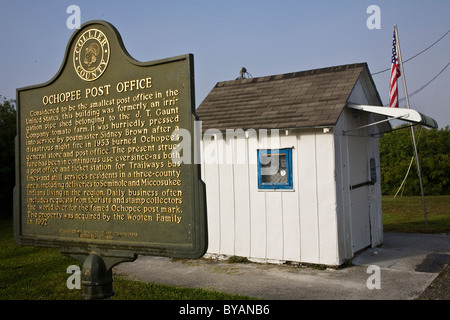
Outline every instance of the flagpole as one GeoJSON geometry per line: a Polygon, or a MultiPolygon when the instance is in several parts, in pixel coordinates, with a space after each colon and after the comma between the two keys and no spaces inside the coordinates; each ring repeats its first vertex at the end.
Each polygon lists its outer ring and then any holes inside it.
{"type": "MultiPolygon", "coordinates": [[[[422,201],[425,223],[426,225],[427,223],[427,215],[424,195],[423,188],[421,173],[417,149],[413,126],[411,126],[411,131],[416,161],[416,163],[418,174],[421,192],[422,201]]],[[[409,99],[407,89],[404,70],[403,67],[403,63],[401,53],[397,27],[396,23],[394,26],[394,31],[396,39],[397,52],[398,52],[401,71],[401,72],[405,94],[407,108],[410,109],[409,99]]]]}

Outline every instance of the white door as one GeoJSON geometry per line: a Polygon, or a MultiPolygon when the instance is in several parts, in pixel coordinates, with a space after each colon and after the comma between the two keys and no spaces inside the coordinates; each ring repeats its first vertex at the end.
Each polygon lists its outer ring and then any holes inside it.
{"type": "Polygon", "coordinates": [[[370,172],[367,154],[367,137],[349,136],[348,138],[349,146],[348,150],[349,164],[350,197],[351,205],[351,219],[352,241],[353,253],[354,253],[370,245],[371,241],[370,237],[369,194],[369,188],[370,172]]]}

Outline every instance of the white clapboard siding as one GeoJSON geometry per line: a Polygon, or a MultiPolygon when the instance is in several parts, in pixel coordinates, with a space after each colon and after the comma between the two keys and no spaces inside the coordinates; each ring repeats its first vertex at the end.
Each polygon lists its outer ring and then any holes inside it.
{"type": "Polygon", "coordinates": [[[206,185],[207,211],[208,235],[208,250],[212,252],[220,252],[220,235],[221,233],[219,220],[220,218],[220,189],[216,186],[220,186],[219,173],[219,164],[213,162],[212,157],[209,151],[213,149],[216,142],[203,140],[201,144],[201,152],[203,165],[202,166],[202,178],[204,182],[209,182],[206,185]],[[208,165],[204,165],[206,156],[207,158],[208,165]]]}
{"type": "Polygon", "coordinates": [[[335,169],[334,150],[334,138],[332,134],[316,134],[317,173],[317,207],[319,231],[319,247],[320,263],[327,264],[335,264],[338,260],[337,246],[338,238],[337,234],[336,199],[335,169]]]}
{"type": "Polygon", "coordinates": [[[250,230],[251,224],[250,201],[249,175],[248,152],[247,139],[240,139],[230,144],[234,147],[233,156],[233,163],[237,163],[233,166],[234,194],[235,228],[234,255],[239,256],[248,257],[250,253],[250,230]]]}
{"type": "MultiPolygon", "coordinates": [[[[338,265],[351,258],[361,249],[381,244],[383,240],[378,132],[389,130],[389,125],[381,123],[361,130],[360,127],[380,120],[372,114],[343,107],[337,122],[328,128],[319,128],[280,130],[279,134],[249,130],[230,140],[222,131],[210,129],[217,136],[204,135],[201,142],[202,156],[202,178],[206,185],[209,245],[207,253],[214,255],[243,256],[252,260],[273,262],[290,261],[331,265],[338,265]],[[257,149],[292,148],[293,190],[258,190],[257,163],[257,149]],[[371,181],[370,160],[376,164],[377,183],[362,185],[362,183],[371,181]],[[360,185],[352,190],[350,185],[360,185]]],[[[381,103],[368,71],[359,76],[348,99],[353,104],[374,105],[381,103]]]]}
{"type": "MultiPolygon", "coordinates": [[[[283,241],[284,245],[283,249],[283,260],[290,261],[300,261],[300,226],[299,203],[299,194],[298,190],[299,180],[298,178],[294,178],[294,192],[280,192],[282,198],[283,218],[283,241]]],[[[293,177],[299,177],[298,176],[298,152],[300,151],[297,144],[297,134],[295,133],[282,137],[283,146],[289,147],[293,147],[293,165],[293,177]]]]}
{"type": "Polygon", "coordinates": [[[316,144],[316,136],[313,132],[308,134],[298,135],[298,151],[296,152],[298,163],[299,173],[298,173],[299,201],[301,245],[301,260],[304,262],[319,262],[319,227],[318,223],[317,184],[317,177],[316,173],[317,167],[317,162],[315,146],[316,144]]]}
{"type": "Polygon", "coordinates": [[[202,144],[203,167],[202,171],[207,190],[207,200],[209,244],[208,253],[218,255],[231,255],[244,256],[255,260],[278,261],[292,261],[331,264],[337,264],[336,197],[334,175],[334,139],[332,133],[325,133],[321,130],[293,130],[274,138],[240,137],[227,142],[223,136],[214,141],[204,137],[202,144]],[[276,191],[271,190],[263,191],[257,189],[257,167],[256,160],[258,148],[293,148],[293,168],[294,190],[276,191]],[[210,163],[213,146],[218,148],[217,154],[223,163],[210,163]],[[237,153],[241,153],[245,157],[237,158],[237,153]]]}

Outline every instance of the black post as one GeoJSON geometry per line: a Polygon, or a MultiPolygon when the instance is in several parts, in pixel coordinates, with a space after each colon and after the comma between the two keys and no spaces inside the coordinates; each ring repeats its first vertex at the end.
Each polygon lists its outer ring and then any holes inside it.
{"type": "Polygon", "coordinates": [[[82,288],[82,295],[85,299],[89,300],[100,299],[108,299],[114,295],[112,284],[113,280],[112,271],[112,267],[108,269],[104,261],[101,256],[96,253],[91,253],[85,260],[83,264],[82,271],[82,276],[81,280],[82,288]]]}
{"type": "Polygon", "coordinates": [[[102,252],[102,250],[94,250],[86,252],[75,248],[65,249],[67,250],[61,251],[62,254],[76,259],[82,264],[81,277],[82,293],[82,297],[87,300],[94,300],[109,299],[114,295],[113,286],[113,277],[112,270],[115,265],[124,262],[133,262],[138,257],[134,253],[128,252],[116,252],[110,251],[106,252],[102,252]]]}

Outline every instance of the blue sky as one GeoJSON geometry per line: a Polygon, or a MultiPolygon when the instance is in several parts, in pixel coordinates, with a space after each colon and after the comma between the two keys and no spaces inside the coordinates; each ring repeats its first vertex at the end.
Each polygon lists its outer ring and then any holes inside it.
{"type": "MultiPolygon", "coordinates": [[[[6,1],[2,0],[0,4],[0,37],[2,46],[0,52],[0,95],[15,99],[16,88],[42,83],[51,79],[60,68],[67,44],[74,31],[67,28],[66,22],[70,15],[65,11],[69,5],[78,5],[81,10],[81,23],[91,20],[105,20],[113,24],[121,34],[127,51],[137,60],[148,61],[190,53],[194,54],[195,66],[196,106],[202,101],[218,81],[235,79],[243,65],[254,77],[285,73],[357,62],[367,62],[372,73],[389,68],[394,23],[398,25],[402,53],[405,60],[427,47],[450,30],[450,0],[414,1],[377,1],[345,0],[341,1],[243,0],[214,1],[180,0],[164,1],[160,0],[96,1],[55,0],[27,1],[22,0],[6,1]],[[370,4],[380,7],[381,29],[368,29],[365,22],[372,14],[366,12],[370,4]]],[[[422,87],[450,62],[450,33],[429,50],[405,64],[407,86],[410,93],[422,87]]],[[[450,124],[450,66],[429,86],[410,98],[411,107],[436,119],[442,128],[450,124]]],[[[373,77],[383,102],[388,104],[389,71],[373,77]]],[[[401,84],[400,97],[404,96],[401,84]]]]}

